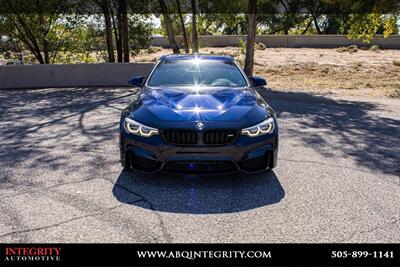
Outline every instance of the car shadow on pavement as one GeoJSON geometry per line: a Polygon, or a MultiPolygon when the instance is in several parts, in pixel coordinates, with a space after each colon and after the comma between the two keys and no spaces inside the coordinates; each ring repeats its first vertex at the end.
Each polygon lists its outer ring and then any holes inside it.
{"type": "Polygon", "coordinates": [[[231,213],[249,210],[280,202],[285,196],[284,190],[277,177],[273,171],[257,174],[241,174],[239,173],[223,175],[192,175],[161,173],[159,174],[145,174],[123,170],[120,174],[113,188],[113,195],[121,202],[133,205],[139,207],[156,211],[175,213],[204,214],[231,213]]]}
{"type": "MultiPolygon", "coordinates": [[[[400,173],[399,165],[400,159],[400,117],[392,112],[388,113],[388,108],[377,102],[371,102],[348,99],[336,99],[305,92],[275,91],[262,88],[258,91],[277,113],[278,121],[280,128],[280,135],[281,145],[286,145],[287,140],[291,140],[295,145],[311,148],[326,158],[348,159],[360,167],[376,172],[396,174],[400,173]]],[[[312,158],[303,158],[304,155],[293,155],[299,162],[312,161],[312,158]]]]}

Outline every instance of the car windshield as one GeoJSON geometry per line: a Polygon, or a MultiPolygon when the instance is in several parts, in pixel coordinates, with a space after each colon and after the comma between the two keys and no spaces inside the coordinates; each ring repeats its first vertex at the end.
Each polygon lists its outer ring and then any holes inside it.
{"type": "Polygon", "coordinates": [[[216,87],[220,86],[237,87],[246,87],[247,83],[240,70],[232,60],[205,59],[197,58],[191,59],[181,59],[165,60],[159,63],[148,81],[147,85],[156,87],[163,86],[195,86],[216,87]]]}

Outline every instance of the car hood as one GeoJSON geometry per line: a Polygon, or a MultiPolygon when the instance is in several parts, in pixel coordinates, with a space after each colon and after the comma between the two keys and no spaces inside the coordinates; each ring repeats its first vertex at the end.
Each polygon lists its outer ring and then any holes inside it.
{"type": "Polygon", "coordinates": [[[193,87],[153,88],[146,87],[141,90],[137,105],[133,105],[131,116],[136,120],[153,126],[155,122],[159,126],[166,123],[173,122],[180,123],[202,121],[206,122],[235,123],[252,125],[261,121],[268,116],[267,106],[263,99],[256,93],[254,89],[244,88],[203,88],[195,90],[193,87]]]}

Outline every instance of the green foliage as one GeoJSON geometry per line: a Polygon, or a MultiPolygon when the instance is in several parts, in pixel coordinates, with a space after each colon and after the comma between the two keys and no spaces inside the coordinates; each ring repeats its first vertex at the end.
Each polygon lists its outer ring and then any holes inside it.
{"type": "Polygon", "coordinates": [[[141,49],[148,48],[150,44],[151,39],[150,38],[152,31],[152,25],[148,19],[148,18],[143,15],[134,14],[128,16],[129,36],[130,47],[131,51],[129,52],[133,55],[136,55],[141,49]]]}
{"type": "MultiPolygon", "coordinates": [[[[15,11],[0,15],[0,51],[12,51],[8,57],[13,57],[22,50],[29,49],[36,59],[48,63],[68,63],[102,61],[107,61],[107,50],[104,18],[101,14],[101,0],[95,0],[86,1],[80,0],[40,0],[6,1],[0,0],[1,8],[15,11]],[[97,11],[88,16],[85,12],[78,14],[76,5],[97,11]]],[[[376,34],[382,34],[386,37],[398,32],[399,13],[395,9],[389,14],[383,4],[377,4],[373,1],[330,0],[318,1],[266,0],[257,0],[257,34],[347,34],[350,39],[359,39],[368,44],[376,34]]],[[[209,34],[246,35],[248,17],[245,13],[249,1],[233,1],[229,0],[211,1],[197,1],[198,8],[197,27],[199,35],[209,34]]],[[[162,27],[155,30],[148,15],[140,15],[133,12],[128,16],[129,34],[129,41],[131,54],[135,55],[141,50],[149,47],[151,33],[165,34],[164,20],[160,13],[158,1],[152,1],[128,0],[128,9],[132,11],[147,8],[160,18],[162,27]]],[[[182,35],[182,27],[177,7],[176,0],[166,1],[172,20],[172,28],[176,36],[182,35]]],[[[179,0],[185,25],[190,43],[191,27],[191,1],[179,0]]],[[[110,0],[110,4],[116,24],[111,27],[118,25],[117,15],[119,0],[110,0]]],[[[339,52],[356,52],[358,48],[347,47],[338,49],[339,52]]],[[[247,42],[241,41],[240,46],[240,53],[245,54],[247,42]]],[[[260,45],[256,44],[256,49],[264,49],[260,45]]]]}
{"type": "Polygon", "coordinates": [[[383,28],[383,33],[385,38],[391,34],[398,33],[396,22],[398,17],[394,15],[384,15],[377,13],[372,13],[370,14],[350,14],[348,23],[349,27],[348,37],[355,40],[360,39],[365,43],[370,43],[379,30],[383,28]]]}
{"type": "Polygon", "coordinates": [[[381,23],[381,16],[378,14],[351,14],[349,18],[350,18],[349,23],[350,26],[348,36],[351,39],[361,39],[364,43],[368,43],[371,41],[378,30],[381,23]]]}
{"type": "Polygon", "coordinates": [[[246,54],[247,42],[246,42],[241,39],[240,40],[240,46],[239,44],[240,50],[240,54],[244,55],[246,54]]]}
{"type": "MultiPolygon", "coordinates": [[[[12,49],[9,40],[17,40],[25,45],[25,48],[30,50],[32,54],[36,57],[36,61],[44,60],[42,63],[89,63],[107,60],[105,32],[105,28],[103,24],[103,20],[100,15],[90,17],[79,15],[65,15],[46,13],[47,14],[34,13],[30,14],[13,14],[2,16],[0,21],[4,27],[1,26],[4,42],[0,42],[0,47],[1,51],[7,51],[12,49]],[[93,53],[95,50],[100,52],[93,53]]],[[[131,53],[136,54],[141,49],[149,46],[152,28],[150,22],[143,15],[133,15],[128,17],[129,21],[129,30],[131,53]]],[[[25,58],[26,61],[31,59],[25,58]]]]}
{"type": "Polygon", "coordinates": [[[384,27],[384,31],[383,33],[385,37],[389,36],[391,34],[397,34],[399,33],[397,25],[397,20],[400,19],[400,17],[399,16],[391,15],[386,15],[388,16],[384,16],[384,23],[383,21],[384,27]]]}
{"type": "MultiPolygon", "coordinates": [[[[11,13],[2,16],[3,31],[2,35],[9,39],[16,40],[24,44],[26,49],[29,49],[40,63],[53,63],[57,60],[59,52],[65,51],[78,52],[82,50],[80,46],[86,40],[83,35],[86,31],[83,29],[84,25],[83,16],[73,15],[61,15],[62,11],[55,5],[54,8],[55,12],[40,12],[36,10],[26,14],[17,14],[11,13]]],[[[34,3],[29,2],[35,10],[45,5],[43,8],[50,8],[47,4],[46,6],[42,0],[34,3]]]]}

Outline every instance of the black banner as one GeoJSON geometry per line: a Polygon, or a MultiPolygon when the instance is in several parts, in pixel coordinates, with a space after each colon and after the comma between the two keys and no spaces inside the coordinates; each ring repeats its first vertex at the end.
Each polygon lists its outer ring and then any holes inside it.
{"type": "Polygon", "coordinates": [[[9,266],[163,266],[167,265],[188,266],[314,266],[400,266],[400,244],[395,244],[0,244],[0,267],[9,266]]]}

